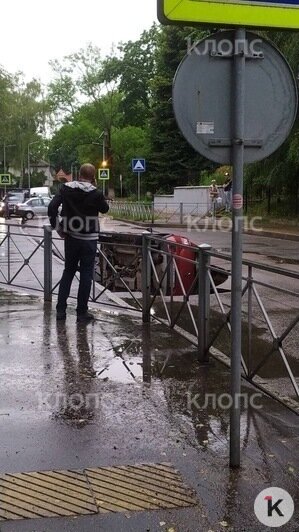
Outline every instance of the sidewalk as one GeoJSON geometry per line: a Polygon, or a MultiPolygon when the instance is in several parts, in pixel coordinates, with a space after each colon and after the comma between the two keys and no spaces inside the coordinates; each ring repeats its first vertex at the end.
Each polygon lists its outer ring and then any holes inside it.
{"type": "MultiPolygon", "coordinates": [[[[296,226],[288,224],[282,225],[266,224],[263,226],[257,226],[257,229],[244,228],[244,234],[289,240],[299,241],[299,226],[296,226]]],[[[217,218],[214,223],[210,218],[199,219],[190,225],[194,229],[203,229],[207,230],[212,229],[217,229],[220,231],[225,229],[225,225],[221,218],[217,218]]],[[[181,224],[178,222],[156,222],[152,224],[149,222],[131,221],[128,223],[145,228],[168,228],[185,229],[188,225],[187,223],[181,224]]],[[[119,221],[125,222],[125,220],[119,219],[119,221]]]]}
{"type": "MultiPolygon", "coordinates": [[[[33,296],[0,290],[1,309],[0,332],[1,353],[0,364],[0,532],[64,531],[209,532],[231,531],[258,532],[268,530],[256,520],[253,509],[254,500],[260,491],[270,486],[278,486],[285,489],[294,497],[296,510],[293,520],[281,530],[292,532],[299,528],[298,447],[298,417],[269,398],[260,395],[256,401],[261,408],[242,408],[242,467],[237,472],[228,468],[229,410],[219,407],[218,398],[229,392],[229,370],[216,362],[205,368],[197,365],[195,348],[161,325],[142,326],[140,319],[97,310],[97,322],[88,325],[76,324],[75,311],[72,307],[65,324],[56,324],[54,307],[33,296]],[[78,506],[74,511],[73,503],[66,504],[66,478],[71,486],[67,493],[84,491],[84,499],[76,498],[78,506]],[[26,511],[29,519],[5,519],[8,511],[19,515],[26,511]],[[45,477],[50,478],[50,491],[42,495],[46,486],[45,477]],[[216,398],[216,405],[211,401],[204,407],[206,396],[216,398]],[[92,475],[102,478],[90,486],[92,475]],[[149,500],[156,509],[148,510],[149,500]],[[38,512],[49,517],[36,518],[38,512]],[[45,487],[39,490],[37,486],[42,481],[45,487]],[[58,482],[63,473],[64,481],[58,482]]],[[[249,399],[257,392],[248,383],[243,383],[243,392],[249,399]]]]}

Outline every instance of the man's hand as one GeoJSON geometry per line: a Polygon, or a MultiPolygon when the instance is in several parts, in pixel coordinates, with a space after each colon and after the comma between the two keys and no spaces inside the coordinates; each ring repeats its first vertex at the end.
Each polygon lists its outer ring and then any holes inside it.
{"type": "Polygon", "coordinates": [[[57,232],[60,238],[64,239],[66,235],[60,227],[58,230],[57,228],[57,232]]]}

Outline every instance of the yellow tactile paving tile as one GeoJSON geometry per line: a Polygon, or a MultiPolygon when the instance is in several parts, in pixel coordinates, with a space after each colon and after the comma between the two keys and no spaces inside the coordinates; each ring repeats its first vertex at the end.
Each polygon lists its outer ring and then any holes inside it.
{"type": "Polygon", "coordinates": [[[186,487],[177,471],[169,464],[141,464],[125,466],[90,468],[82,471],[70,470],[62,470],[7,474],[0,475],[0,521],[48,517],[76,516],[100,513],[154,510],[166,508],[173,509],[196,505],[197,501],[190,489],[186,487]]]}
{"type": "Polygon", "coordinates": [[[83,472],[73,471],[47,471],[43,472],[38,472],[14,474],[6,474],[0,476],[0,520],[46,517],[65,516],[73,516],[93,514],[98,512],[97,508],[87,482],[86,477],[83,472]]]}
{"type": "Polygon", "coordinates": [[[96,499],[97,504],[100,512],[114,511],[117,512],[125,512],[133,510],[150,510],[166,508],[179,508],[196,505],[197,502],[194,496],[184,484],[181,478],[173,468],[167,464],[141,464],[141,465],[93,468],[87,469],[86,473],[96,499]]]}

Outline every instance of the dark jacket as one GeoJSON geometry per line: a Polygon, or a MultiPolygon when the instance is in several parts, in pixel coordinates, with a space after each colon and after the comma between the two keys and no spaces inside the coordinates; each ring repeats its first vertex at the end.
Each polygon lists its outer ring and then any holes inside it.
{"type": "Polygon", "coordinates": [[[72,237],[87,240],[94,240],[98,238],[99,228],[99,221],[98,217],[99,213],[107,213],[110,208],[102,193],[94,186],[88,182],[78,181],[74,181],[69,183],[64,184],[49,204],[48,209],[48,215],[52,228],[61,230],[72,237]],[[59,217],[59,208],[62,205],[61,213],[59,217]]]}

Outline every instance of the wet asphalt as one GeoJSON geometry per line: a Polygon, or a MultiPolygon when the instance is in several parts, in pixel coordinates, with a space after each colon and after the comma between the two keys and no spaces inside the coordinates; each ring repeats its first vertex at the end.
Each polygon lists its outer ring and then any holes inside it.
{"type": "Polygon", "coordinates": [[[66,323],[56,323],[54,306],[22,291],[14,293],[0,290],[0,473],[24,472],[148,463],[170,462],[182,475],[184,480],[196,493],[198,505],[193,508],[95,516],[0,522],[0,532],[96,531],[177,532],[263,531],[268,529],[259,523],[253,512],[254,500],[260,491],[272,485],[286,489],[294,497],[296,510],[293,519],[282,530],[293,532],[299,529],[298,437],[299,417],[265,395],[254,396],[256,389],[244,382],[242,391],[249,405],[253,397],[258,408],[242,406],[241,434],[242,464],[239,470],[229,469],[229,410],[219,406],[219,396],[229,393],[229,369],[214,360],[208,367],[198,364],[196,349],[172,331],[159,324],[143,325],[139,316],[122,315],[115,311],[96,310],[97,321],[90,325],[77,324],[74,308],[70,307],[66,323]],[[215,394],[215,405],[211,399],[205,408],[205,394],[215,394]]]}

